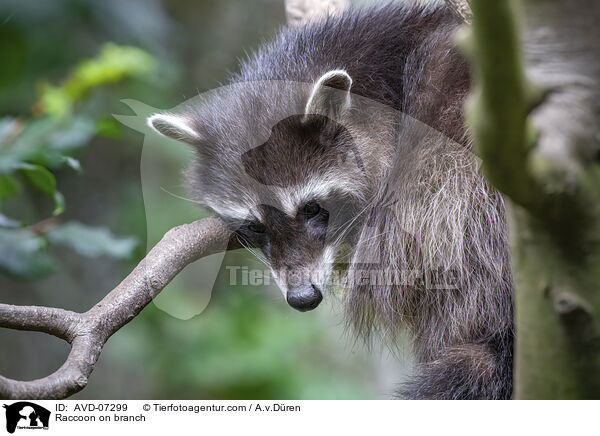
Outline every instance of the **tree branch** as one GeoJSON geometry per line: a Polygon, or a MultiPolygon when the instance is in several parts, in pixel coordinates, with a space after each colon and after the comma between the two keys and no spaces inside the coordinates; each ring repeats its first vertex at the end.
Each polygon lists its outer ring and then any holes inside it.
{"type": "Polygon", "coordinates": [[[81,314],[57,308],[30,306],[13,306],[4,304],[0,304],[0,327],[22,330],[37,331],[47,333],[65,340],[70,343],[73,339],[71,327],[81,314]]]}
{"type": "Polygon", "coordinates": [[[598,159],[597,127],[600,123],[600,34],[597,24],[600,17],[600,6],[596,0],[470,0],[473,13],[472,34],[464,39],[464,47],[473,60],[475,84],[467,111],[467,117],[487,178],[506,196],[516,305],[515,399],[590,399],[600,397],[600,308],[600,163],[598,159]],[[539,85],[533,85],[531,78],[553,92],[549,94],[539,85]],[[524,46],[519,42],[523,30],[526,36],[524,46]]]}
{"type": "Polygon", "coordinates": [[[212,217],[176,227],[170,230],[125,279],[95,306],[85,313],[78,313],[57,308],[0,304],[0,327],[22,330],[39,331],[56,336],[70,343],[72,348],[64,364],[54,373],[46,377],[31,381],[17,381],[0,376],[0,398],[13,399],[61,399],[69,396],[84,388],[104,345],[109,337],[134,318],[184,267],[198,259],[237,246],[231,239],[231,232],[220,219],[212,217]]]}
{"type": "Polygon", "coordinates": [[[472,13],[471,9],[467,0],[446,0],[447,6],[460,18],[467,24],[471,24],[472,20],[472,13]]]}
{"type": "Polygon", "coordinates": [[[532,106],[528,96],[516,18],[512,1],[491,1],[471,0],[474,16],[471,34],[464,42],[465,48],[472,56],[475,73],[475,86],[467,108],[467,118],[472,130],[478,153],[482,159],[487,177],[495,186],[515,202],[529,208],[536,207],[545,194],[531,173],[528,167],[528,157],[532,147],[528,142],[527,129],[528,114],[532,106]]]}
{"type": "Polygon", "coordinates": [[[289,26],[297,26],[305,24],[311,20],[325,17],[329,14],[334,14],[339,13],[345,9],[348,5],[348,0],[285,0],[285,5],[287,21],[289,26]]]}

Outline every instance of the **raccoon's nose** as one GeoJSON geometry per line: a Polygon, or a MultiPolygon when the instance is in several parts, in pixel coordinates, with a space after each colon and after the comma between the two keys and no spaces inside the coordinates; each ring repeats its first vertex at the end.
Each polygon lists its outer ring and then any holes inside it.
{"type": "Polygon", "coordinates": [[[314,309],[319,305],[323,298],[322,294],[318,287],[309,284],[296,288],[290,289],[287,294],[287,301],[290,306],[302,312],[314,309]]]}

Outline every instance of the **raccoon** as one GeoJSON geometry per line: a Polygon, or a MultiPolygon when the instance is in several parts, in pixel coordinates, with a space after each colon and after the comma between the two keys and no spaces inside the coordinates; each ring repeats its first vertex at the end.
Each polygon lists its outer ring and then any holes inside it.
{"type": "Polygon", "coordinates": [[[348,320],[365,339],[377,332],[393,343],[400,331],[410,331],[417,363],[415,375],[398,390],[403,399],[509,399],[512,391],[513,297],[503,198],[485,181],[465,127],[462,107],[470,85],[469,65],[452,44],[459,20],[443,6],[389,4],[379,7],[347,10],[343,14],[297,28],[286,28],[241,64],[239,73],[232,75],[229,84],[171,112],[155,114],[148,119],[149,125],[160,133],[191,144],[197,156],[185,174],[191,198],[214,212],[229,224],[241,243],[251,249],[260,249],[289,305],[300,311],[314,310],[325,297],[341,293],[348,320]]]}

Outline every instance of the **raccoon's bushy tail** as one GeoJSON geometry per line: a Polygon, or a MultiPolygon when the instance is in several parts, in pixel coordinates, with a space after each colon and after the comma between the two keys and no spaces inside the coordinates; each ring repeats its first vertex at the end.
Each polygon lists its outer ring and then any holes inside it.
{"type": "Polygon", "coordinates": [[[512,394],[512,340],[503,340],[499,343],[494,341],[464,344],[459,346],[449,347],[443,351],[438,359],[421,365],[417,374],[400,388],[398,394],[402,399],[510,399],[512,394]]]}

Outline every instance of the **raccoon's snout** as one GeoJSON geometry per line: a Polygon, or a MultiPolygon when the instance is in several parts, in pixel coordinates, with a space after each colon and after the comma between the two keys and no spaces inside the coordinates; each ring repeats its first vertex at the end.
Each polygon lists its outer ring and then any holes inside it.
{"type": "Polygon", "coordinates": [[[317,286],[310,284],[289,290],[287,294],[287,301],[290,306],[302,312],[313,310],[319,305],[323,298],[321,291],[317,286]]]}

